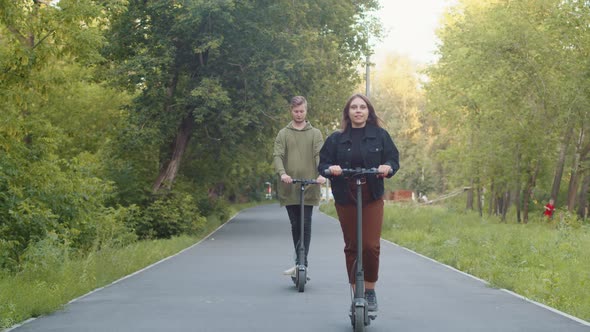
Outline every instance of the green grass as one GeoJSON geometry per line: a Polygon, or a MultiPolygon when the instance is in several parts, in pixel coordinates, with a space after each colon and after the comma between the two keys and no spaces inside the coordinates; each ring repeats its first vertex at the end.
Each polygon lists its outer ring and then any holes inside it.
{"type": "MultiPolygon", "coordinates": [[[[19,273],[15,275],[0,272],[0,329],[10,327],[29,318],[54,312],[73,299],[87,293],[92,290],[109,284],[119,279],[176,253],[196,243],[225,222],[228,218],[218,217],[209,217],[205,230],[198,236],[183,236],[165,240],[140,241],[123,248],[107,248],[90,254],[82,258],[68,258],[64,260],[58,260],[46,259],[44,263],[26,267],[19,273]]],[[[242,209],[262,203],[230,205],[230,218],[242,209]]]]}
{"type": "MultiPolygon", "coordinates": [[[[492,287],[504,288],[582,319],[590,321],[590,227],[574,220],[563,222],[556,220],[549,223],[543,218],[531,220],[528,224],[504,223],[494,217],[486,217],[480,218],[478,214],[455,211],[439,206],[394,205],[386,205],[382,237],[393,242],[489,282],[492,287]]],[[[323,211],[335,217],[333,205],[322,206],[323,211]]]]}

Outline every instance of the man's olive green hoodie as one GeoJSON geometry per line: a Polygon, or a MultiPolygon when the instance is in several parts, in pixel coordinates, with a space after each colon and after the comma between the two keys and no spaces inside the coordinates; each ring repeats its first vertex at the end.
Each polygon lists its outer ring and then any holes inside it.
{"type": "MultiPolygon", "coordinates": [[[[273,153],[275,170],[279,176],[277,192],[281,206],[292,205],[300,205],[299,193],[300,189],[300,184],[285,184],[280,181],[280,176],[285,173],[294,179],[316,179],[319,175],[317,169],[319,161],[319,153],[323,144],[323,138],[319,129],[313,128],[309,122],[306,122],[306,126],[300,130],[293,127],[291,121],[286,127],[280,130],[275,140],[273,153]]],[[[304,197],[304,205],[319,205],[320,197],[320,185],[310,185],[306,187],[304,197]]]]}

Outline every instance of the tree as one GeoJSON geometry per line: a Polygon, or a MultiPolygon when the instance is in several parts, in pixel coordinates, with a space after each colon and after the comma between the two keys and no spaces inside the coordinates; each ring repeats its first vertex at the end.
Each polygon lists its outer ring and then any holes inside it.
{"type": "Polygon", "coordinates": [[[435,161],[430,157],[433,148],[435,124],[424,114],[425,101],[418,77],[418,68],[406,58],[395,55],[388,55],[383,64],[374,72],[373,85],[373,96],[374,104],[386,127],[392,135],[399,150],[402,151],[400,163],[404,165],[397,176],[397,183],[403,188],[411,189],[418,193],[427,193],[437,189],[441,190],[441,184],[437,181],[435,161]]]}
{"type": "MultiPolygon", "coordinates": [[[[63,1],[55,6],[46,1],[0,1],[0,98],[2,102],[2,121],[0,125],[0,250],[0,267],[15,269],[27,247],[34,245],[49,234],[77,249],[85,249],[93,244],[100,220],[110,213],[104,211],[104,203],[109,199],[113,189],[110,183],[99,177],[101,166],[97,156],[111,133],[108,129],[120,121],[118,108],[126,102],[126,96],[101,85],[93,69],[101,59],[99,52],[103,39],[101,33],[107,9],[91,1],[63,1]]],[[[116,2],[111,0],[110,5],[116,6],[116,2]]]]}
{"type": "MultiPolygon", "coordinates": [[[[503,3],[483,3],[475,1],[463,1],[449,15],[439,34],[442,42],[440,49],[441,59],[429,72],[431,80],[427,88],[431,112],[444,122],[454,137],[447,139],[457,143],[447,149],[443,155],[456,156],[461,155],[465,165],[452,170],[457,180],[466,183],[472,182],[492,190],[490,203],[503,205],[490,211],[505,213],[507,203],[514,199],[517,203],[517,216],[519,220],[522,207],[523,221],[527,222],[530,200],[540,179],[542,188],[546,188],[552,163],[559,159],[559,142],[567,143],[568,124],[585,98],[579,98],[580,83],[575,72],[581,68],[577,65],[580,54],[571,51],[578,49],[579,41],[569,44],[562,39],[564,35],[573,34],[581,38],[572,28],[564,28],[564,14],[572,22],[571,16],[560,1],[530,1],[503,3]],[[512,197],[509,201],[500,197],[512,197]]],[[[558,172],[554,172],[554,187],[558,187],[560,168],[558,161],[558,172]]],[[[448,168],[457,164],[447,164],[448,168]]]]}
{"type": "MultiPolygon", "coordinates": [[[[320,119],[322,111],[333,111],[333,106],[312,95],[316,89],[335,86],[322,92],[331,97],[347,88],[345,83],[356,79],[353,71],[361,53],[366,49],[366,31],[357,23],[364,17],[363,13],[377,7],[376,1],[344,1],[326,0],[318,2],[293,1],[186,1],[150,2],[129,1],[128,9],[115,19],[109,38],[111,44],[107,54],[113,60],[114,70],[121,74],[121,84],[140,93],[134,104],[133,118],[137,130],[148,130],[158,151],[152,151],[159,158],[158,175],[152,185],[153,192],[172,187],[188,147],[193,146],[192,153],[214,148],[238,152],[243,142],[255,143],[273,134],[289,97],[295,94],[310,95],[320,119]]],[[[227,162],[216,169],[222,173],[229,171],[234,163],[227,162]]],[[[208,158],[194,155],[190,158],[208,158]]]]}

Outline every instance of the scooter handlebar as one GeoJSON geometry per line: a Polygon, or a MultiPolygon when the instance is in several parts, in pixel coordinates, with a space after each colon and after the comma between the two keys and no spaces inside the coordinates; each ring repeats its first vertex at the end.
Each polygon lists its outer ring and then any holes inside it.
{"type": "MultiPolygon", "coordinates": [[[[369,175],[371,174],[375,175],[379,175],[383,174],[377,170],[379,169],[375,168],[342,168],[342,174],[340,175],[346,176],[350,176],[369,175]]],[[[328,177],[332,175],[330,169],[325,169],[322,175],[326,177],[328,177]]],[[[386,175],[388,176],[393,175],[393,169],[390,169],[388,174],[386,175]]]]}
{"type": "Polygon", "coordinates": [[[316,179],[292,179],[292,183],[300,183],[305,185],[314,184],[319,184],[316,179]]]}

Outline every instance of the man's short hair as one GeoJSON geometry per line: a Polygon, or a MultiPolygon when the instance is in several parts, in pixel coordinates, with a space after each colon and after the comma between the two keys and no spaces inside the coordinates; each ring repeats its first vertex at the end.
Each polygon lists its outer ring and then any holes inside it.
{"type": "Polygon", "coordinates": [[[302,96],[296,96],[291,99],[291,104],[290,102],[291,109],[297,106],[304,105],[307,110],[307,100],[302,96]]]}

